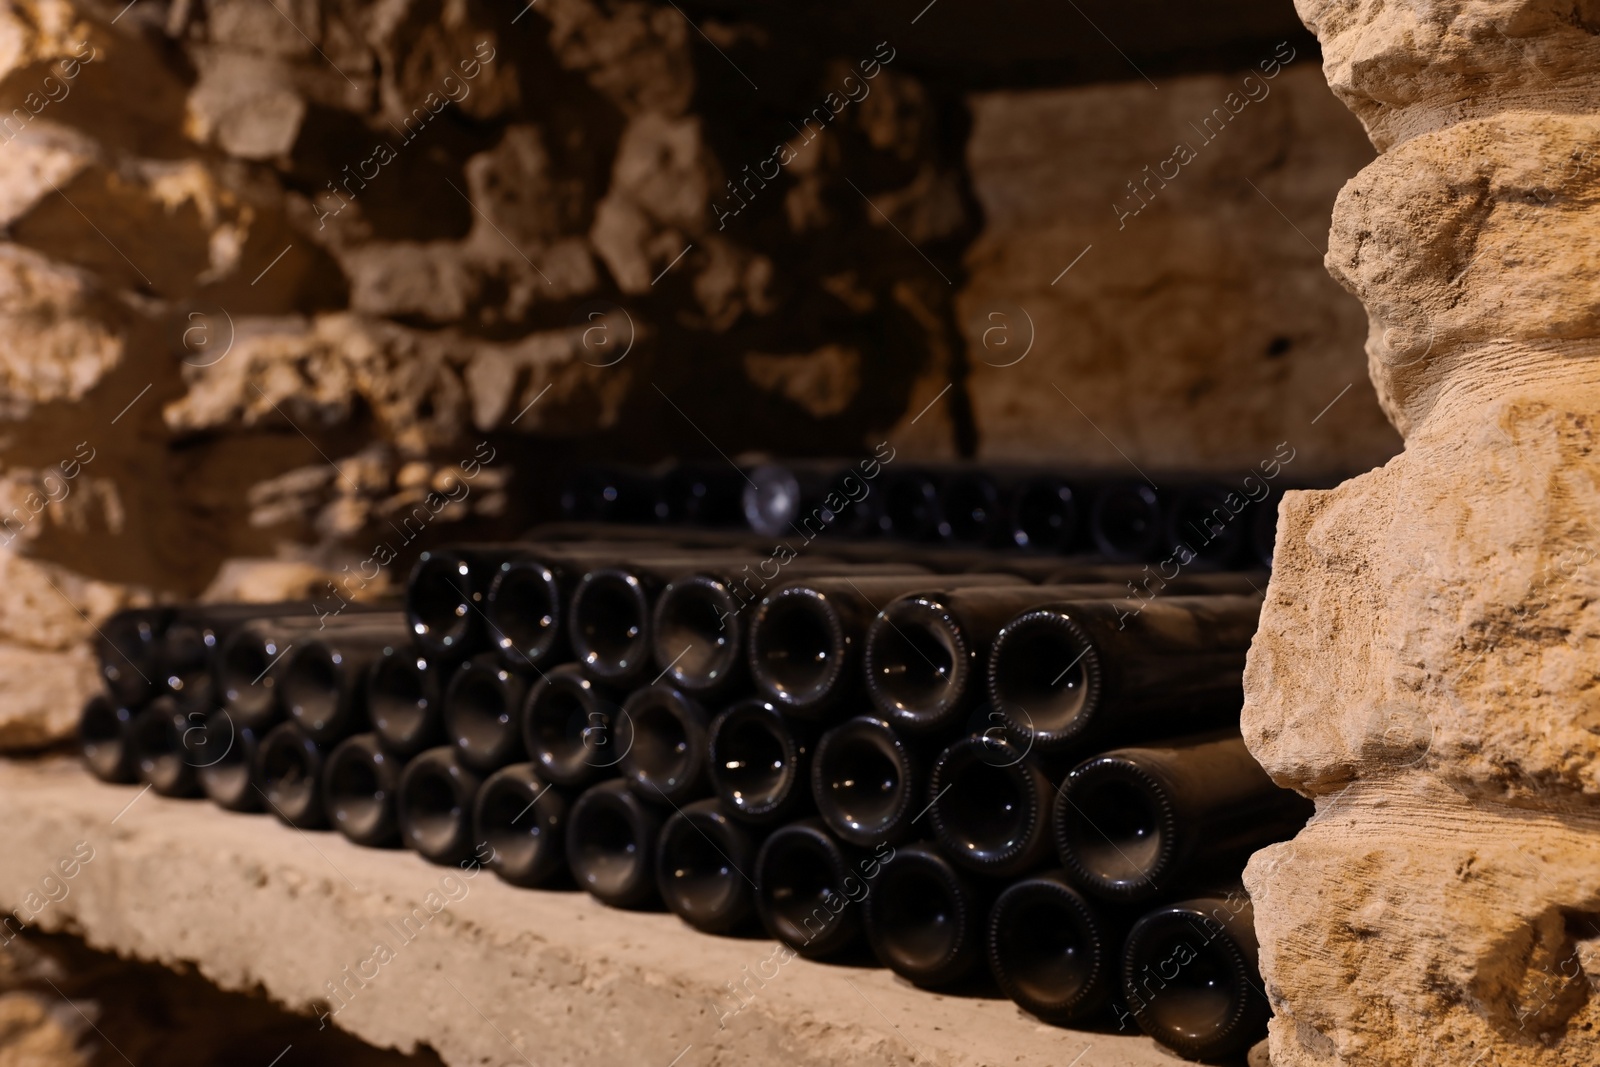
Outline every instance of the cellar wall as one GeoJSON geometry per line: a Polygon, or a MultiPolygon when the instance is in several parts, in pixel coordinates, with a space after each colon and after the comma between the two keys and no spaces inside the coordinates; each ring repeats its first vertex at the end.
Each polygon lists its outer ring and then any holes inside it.
{"type": "Polygon", "coordinates": [[[93,680],[85,641],[110,610],[151,596],[292,597],[386,552],[371,591],[393,584],[422,544],[451,537],[510,535],[550,513],[560,472],[577,459],[733,455],[774,448],[837,455],[889,440],[902,456],[1243,470],[1290,449],[1297,477],[1369,468],[1398,444],[1363,386],[1358,307],[1318,266],[1334,192],[1371,152],[1314,73],[1313,45],[1285,8],[1241,2],[1235,23],[1138,36],[1118,69],[1078,34],[1039,36],[1020,23],[873,22],[696,8],[703,35],[670,5],[553,0],[530,11],[461,0],[147,2],[122,6],[26,0],[0,11],[0,373],[5,374],[0,439],[0,746],[30,749],[64,736],[93,680]],[[421,523],[405,521],[424,496],[467,471],[462,497],[421,523]],[[1150,183],[1145,166],[1171,171],[1175,140],[1199,153],[1173,181],[1150,183]]]}

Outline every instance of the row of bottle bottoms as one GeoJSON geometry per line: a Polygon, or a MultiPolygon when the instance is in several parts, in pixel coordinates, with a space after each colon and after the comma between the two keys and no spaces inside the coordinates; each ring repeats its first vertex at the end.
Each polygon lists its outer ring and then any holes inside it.
{"type": "MultiPolygon", "coordinates": [[[[507,881],[546,882],[567,865],[584,887],[615,904],[656,893],[698,927],[749,907],[794,951],[838,952],[803,922],[781,934],[785,908],[803,916],[850,900],[848,851],[892,849],[952,874],[911,880],[917,893],[881,895],[884,920],[912,945],[939,942],[960,902],[1059,861],[1061,887],[1124,933],[1152,902],[1235,881],[1249,851],[1293,834],[1308,814],[1302,800],[1273,786],[1237,737],[1239,677],[1260,597],[1231,592],[1250,576],[1186,576],[1167,595],[1133,606],[1112,596],[1116,568],[1079,567],[1077,584],[1032,585],[1010,574],[931,574],[909,565],[811,563],[813,578],[787,573],[748,612],[728,609],[738,558],[655,544],[462,546],[426,554],[412,574],[404,611],[224,604],[126,613],[108,622],[101,654],[111,695],[91,701],[83,717],[84,752],[94,772],[113,781],[142,778],[167,794],[205,790],[228,807],[264,807],[297,826],[332,825],[365,844],[402,840],[433,859],[487,843],[507,881]],[[669,849],[667,807],[699,813],[669,849]],[[729,863],[739,833],[747,862],[729,863]]],[[[1101,994],[1052,1007],[1038,975],[1073,969],[1043,949],[1035,963],[1014,965],[1006,991],[1040,1017],[1076,1021],[1101,994]]],[[[1120,1001],[1124,1015],[1179,1049],[1211,1051],[1239,1034],[1197,1040],[1163,1028],[1167,1010],[1194,1000],[1161,974],[1174,993],[1120,1001]]],[[[925,985],[951,982],[954,965],[894,961],[890,964],[925,985]]],[[[1116,1000],[1115,951],[1100,939],[1104,1002],[1116,1000]]],[[[1068,959],[1085,947],[1059,917],[1048,921],[1068,959]]]]}
{"type": "MultiPolygon", "coordinates": [[[[267,811],[300,831],[332,828],[363,847],[406,846],[438,865],[485,864],[509,884],[532,887],[578,886],[611,907],[667,908],[704,933],[737,934],[763,929],[795,955],[823,959],[850,952],[863,935],[879,961],[918,986],[943,989],[968,983],[985,962],[1005,994],[1046,1022],[1134,1025],[1182,1054],[1208,1058],[1239,1052],[1263,1036],[1269,1009],[1260,994],[1251,911],[1236,878],[1249,851],[1292,835],[1308,816],[1303,801],[1272,786],[1237,736],[1221,733],[1102,753],[1077,765],[1057,786],[1038,763],[1007,740],[972,733],[944,748],[925,771],[914,748],[881,718],[857,716],[805,743],[782,713],[763,701],[742,701],[707,723],[689,698],[662,683],[635,692],[631,744],[621,756],[523,726],[535,758],[485,771],[462,757],[476,748],[470,729],[451,728],[452,741],[402,760],[375,730],[320,744],[292,717],[259,734],[218,709],[199,728],[165,696],[133,715],[98,696],[84,709],[82,740],[87,765],[106,781],[143,781],[165,796],[206,796],[229,811],[267,811]]],[[[725,1010],[739,1010],[741,985],[733,983],[725,1010]]]]}
{"type": "Polygon", "coordinates": [[[829,527],[835,536],[1061,553],[1096,552],[1118,560],[1156,560],[1180,549],[1221,567],[1241,563],[1270,566],[1284,466],[1294,458],[1290,448],[1232,479],[1204,478],[1157,471],[1154,481],[1099,473],[989,468],[967,465],[932,466],[876,457],[855,462],[808,460],[752,464],[684,463],[649,469],[592,465],[576,469],[561,493],[561,511],[569,521],[677,524],[750,529],[770,536],[787,536],[804,523],[829,527]]]}

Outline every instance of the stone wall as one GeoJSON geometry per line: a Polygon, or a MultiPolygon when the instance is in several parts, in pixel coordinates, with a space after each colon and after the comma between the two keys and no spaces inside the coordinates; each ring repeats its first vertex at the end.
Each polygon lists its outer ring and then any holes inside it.
{"type": "Polygon", "coordinates": [[[1591,4],[1300,1],[1302,15],[1323,40],[1327,81],[1362,121],[1381,154],[1343,189],[1336,204],[1327,267],[1368,309],[1368,363],[1380,404],[1406,440],[1401,456],[1328,492],[1289,494],[1280,510],[1276,566],[1246,677],[1245,738],[1275,779],[1318,799],[1318,814],[1296,840],[1256,853],[1247,872],[1273,1010],[1271,1054],[1274,1066],[1575,1067],[1600,1061],[1600,471],[1596,461],[1600,403],[1600,321],[1594,296],[1600,272],[1600,9],[1591,4]]]}
{"type": "MultiPolygon", "coordinates": [[[[889,437],[903,454],[1237,468],[1292,440],[1303,471],[1363,469],[1391,454],[1397,441],[1359,390],[1315,418],[1359,372],[1356,307],[1314,264],[1335,186],[1370,155],[1306,64],[1276,68],[1306,41],[1276,46],[1211,33],[1203,56],[1261,54],[1246,70],[1183,74],[1168,36],[1132,60],[1161,81],[1048,87],[1041,79],[1105,75],[1104,60],[1050,65],[1033,41],[1024,84],[1004,85],[1004,41],[989,35],[964,72],[938,7],[880,36],[762,8],[688,9],[641,1],[547,0],[532,8],[459,0],[145,0],[129,7],[76,0],[20,0],[0,11],[0,559],[0,746],[31,747],[65,735],[94,677],[86,648],[95,621],[121,605],[159,596],[296,597],[371,559],[392,584],[422,544],[454,536],[506,536],[547,515],[559,471],[575,460],[775,451],[839,454],[889,437]],[[1265,61],[1275,66],[1268,96],[1252,101],[1134,218],[1117,219],[1128,181],[1160,162],[1265,61]]],[[[1287,21],[1254,0],[1239,26],[1264,35],[1287,21]]]]}

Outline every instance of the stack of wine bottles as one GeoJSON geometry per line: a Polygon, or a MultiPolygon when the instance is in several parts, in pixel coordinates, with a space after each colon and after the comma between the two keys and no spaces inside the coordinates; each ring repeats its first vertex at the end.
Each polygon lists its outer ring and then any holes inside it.
{"type": "Polygon", "coordinates": [[[1270,1010],[1259,988],[1251,909],[1238,878],[1251,851],[1297,832],[1310,808],[1269,781],[1238,736],[1242,668],[1259,613],[1261,574],[1208,572],[1129,590],[1146,569],[1102,560],[923,550],[797,554],[732,537],[711,546],[648,530],[603,527],[577,539],[449,546],[420,556],[400,604],[318,610],[309,604],[193,605],[124,611],[105,624],[99,654],[107,686],[82,711],[82,754],[96,776],[272,816],[303,831],[333,829],[362,846],[410,848],[437,864],[483,863],[514,886],[582,889],[615,908],[668,908],[698,930],[733,935],[764,930],[798,955],[816,958],[865,952],[919,986],[961,990],[988,977],[1028,1012],[1053,1023],[1135,1025],[1187,1056],[1227,1056],[1261,1037],[1270,1010]]]}
{"type": "Polygon", "coordinates": [[[1216,568],[1271,566],[1280,486],[1275,480],[1291,455],[1269,460],[1234,484],[1171,473],[1159,475],[1158,484],[1100,473],[978,467],[967,465],[930,466],[874,460],[858,463],[810,460],[748,465],[681,463],[647,469],[618,466],[583,466],[566,481],[559,503],[569,521],[635,523],[653,522],[704,527],[745,527],[771,537],[810,536],[819,527],[834,526],[837,536],[1059,554],[1094,552],[1112,560],[1157,562],[1173,556],[1216,568]]]}

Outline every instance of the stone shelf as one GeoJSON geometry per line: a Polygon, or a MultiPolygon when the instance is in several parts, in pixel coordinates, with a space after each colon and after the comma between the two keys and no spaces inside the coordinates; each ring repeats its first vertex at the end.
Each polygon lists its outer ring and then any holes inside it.
{"type": "Polygon", "coordinates": [[[764,970],[777,973],[738,1010],[727,983],[742,981],[774,954],[775,942],[701,936],[668,914],[613,911],[576,892],[517,890],[484,872],[468,880],[406,852],[359,849],[334,833],[299,833],[268,817],[228,814],[203,801],[176,801],[94,781],[70,759],[0,763],[0,897],[39,929],[78,932],[94,947],[169,965],[190,965],[225,990],[259,990],[295,1010],[318,1013],[337,1006],[326,984],[342,983],[352,992],[330,1022],[375,1045],[408,1051],[427,1044],[448,1064],[619,1064],[688,1067],[782,1062],[790,1067],[847,1067],[907,1063],[1031,1067],[1174,1067],[1182,1061],[1143,1037],[1069,1031],[1041,1025],[1006,1000],[943,996],[915,989],[884,970],[794,960],[764,970]],[[416,907],[430,920],[400,931],[400,922],[416,907]]]}

